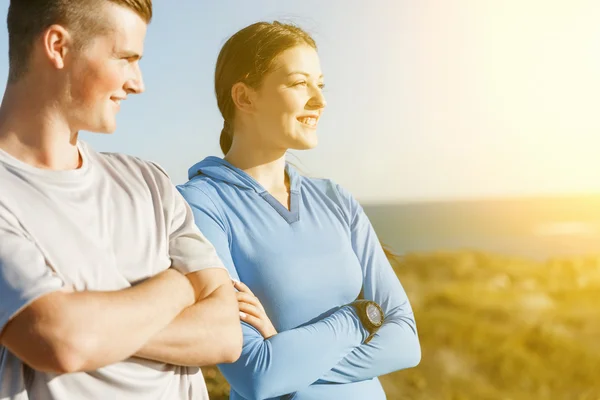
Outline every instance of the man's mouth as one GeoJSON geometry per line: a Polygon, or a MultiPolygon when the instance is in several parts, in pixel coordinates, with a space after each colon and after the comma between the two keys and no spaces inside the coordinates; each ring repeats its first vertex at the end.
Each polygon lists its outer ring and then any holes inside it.
{"type": "Polygon", "coordinates": [[[119,98],[111,97],[111,99],[116,105],[120,107],[120,104],[123,99],[119,98]]]}

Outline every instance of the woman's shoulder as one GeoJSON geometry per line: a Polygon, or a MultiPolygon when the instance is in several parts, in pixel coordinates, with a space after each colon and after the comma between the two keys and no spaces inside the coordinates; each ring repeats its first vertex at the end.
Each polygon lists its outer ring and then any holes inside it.
{"type": "Polygon", "coordinates": [[[220,196],[217,188],[218,182],[214,182],[209,176],[199,175],[194,177],[187,182],[176,186],[177,189],[187,202],[197,207],[218,209],[217,203],[219,203],[220,196]]]}
{"type": "Polygon", "coordinates": [[[335,201],[340,202],[343,207],[346,207],[354,201],[352,194],[340,184],[330,178],[310,177],[303,176],[303,180],[305,184],[310,186],[320,193],[330,198],[335,201]]]}
{"type": "Polygon", "coordinates": [[[349,225],[353,221],[357,208],[357,202],[350,192],[341,185],[332,179],[326,178],[303,177],[303,185],[308,187],[312,190],[306,191],[313,195],[319,197],[324,200],[334,209],[349,225]]]}

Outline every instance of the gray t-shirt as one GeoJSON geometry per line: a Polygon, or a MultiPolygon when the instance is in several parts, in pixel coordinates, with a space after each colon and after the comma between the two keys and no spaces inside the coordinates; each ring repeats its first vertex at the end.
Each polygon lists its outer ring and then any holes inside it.
{"type": "MultiPolygon", "coordinates": [[[[223,266],[214,249],[197,228],[190,208],[172,184],[164,171],[154,164],[130,156],[98,153],[80,140],[79,147],[83,162],[80,169],[68,171],[41,170],[19,161],[0,149],[0,332],[17,312],[41,296],[60,289],[64,285],[73,285],[76,290],[121,290],[172,266],[184,273],[223,266]]],[[[204,378],[199,368],[178,366],[133,358],[90,372],[58,375],[33,371],[5,348],[0,346],[0,399],[30,400],[135,399],[208,399],[204,378]]]]}

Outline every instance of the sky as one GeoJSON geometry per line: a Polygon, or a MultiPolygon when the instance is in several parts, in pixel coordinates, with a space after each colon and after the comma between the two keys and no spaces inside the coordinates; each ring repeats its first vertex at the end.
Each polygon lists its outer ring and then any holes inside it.
{"type": "MultiPolygon", "coordinates": [[[[217,55],[226,38],[252,22],[277,20],[296,23],[316,38],[325,78],[328,106],[319,124],[320,143],[316,149],[293,153],[292,159],[307,175],[330,178],[350,190],[361,202],[374,203],[414,200],[452,199],[600,193],[600,2],[593,0],[326,0],[228,0],[210,1],[184,0],[154,0],[154,18],[148,30],[142,67],[147,92],[130,98],[122,105],[115,134],[107,135],[84,133],[80,136],[98,150],[124,152],[160,163],[176,184],[187,181],[187,168],[208,155],[222,155],[217,144],[222,124],[214,96],[213,75],[217,55]]],[[[5,28],[0,29],[0,80],[5,81],[8,71],[8,36],[5,28]]],[[[0,13],[5,16],[9,0],[1,0],[0,13]]]]}

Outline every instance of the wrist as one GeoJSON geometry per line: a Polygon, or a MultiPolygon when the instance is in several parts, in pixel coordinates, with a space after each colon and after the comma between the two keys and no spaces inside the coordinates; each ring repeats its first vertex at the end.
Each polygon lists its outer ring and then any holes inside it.
{"type": "Polygon", "coordinates": [[[363,324],[356,308],[349,303],[339,308],[343,313],[348,313],[356,325],[360,334],[360,344],[364,343],[367,338],[369,337],[370,333],[363,324]]]}
{"type": "Polygon", "coordinates": [[[369,342],[383,324],[384,320],[384,313],[380,306],[374,301],[359,299],[349,304],[355,311],[361,323],[361,324],[368,333],[363,342],[365,344],[369,342]]]}

